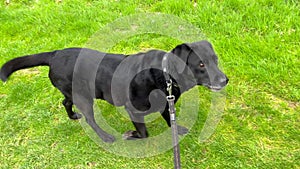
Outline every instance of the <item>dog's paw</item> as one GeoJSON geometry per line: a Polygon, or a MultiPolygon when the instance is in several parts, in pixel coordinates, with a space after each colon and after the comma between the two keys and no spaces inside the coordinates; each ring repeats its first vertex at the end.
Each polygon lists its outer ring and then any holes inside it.
{"type": "Polygon", "coordinates": [[[133,131],[132,130],[125,132],[123,135],[123,139],[126,140],[132,140],[141,139],[142,138],[138,132],[137,131],[133,131]]]}
{"type": "Polygon", "coordinates": [[[113,143],[115,141],[115,137],[111,135],[107,134],[109,135],[107,135],[103,138],[102,139],[104,142],[109,143],[113,143]]]}
{"type": "Polygon", "coordinates": [[[82,115],[78,113],[74,113],[73,115],[69,117],[69,118],[73,120],[77,120],[82,118],[82,115]]]}
{"type": "Polygon", "coordinates": [[[177,125],[178,134],[180,135],[184,135],[188,133],[189,131],[187,128],[179,125],[177,125]]]}

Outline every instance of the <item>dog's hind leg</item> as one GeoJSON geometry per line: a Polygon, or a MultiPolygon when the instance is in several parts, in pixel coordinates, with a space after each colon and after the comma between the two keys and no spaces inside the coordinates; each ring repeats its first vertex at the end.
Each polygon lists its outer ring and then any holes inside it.
{"type": "Polygon", "coordinates": [[[115,140],[114,136],[111,135],[107,133],[97,125],[97,124],[94,117],[93,104],[93,99],[91,98],[87,99],[84,97],[80,97],[80,98],[76,100],[75,104],[78,108],[83,114],[85,117],[85,119],[86,121],[97,134],[104,142],[114,142],[115,140]]]}
{"type": "Polygon", "coordinates": [[[75,113],[72,109],[73,103],[72,99],[70,99],[67,97],[66,96],[63,102],[63,104],[68,115],[70,119],[76,120],[81,118],[82,116],[81,114],[77,113],[75,113]]]}
{"type": "Polygon", "coordinates": [[[73,120],[76,120],[81,118],[82,116],[81,114],[77,113],[74,112],[72,108],[73,107],[73,103],[71,91],[66,88],[59,88],[60,92],[61,91],[65,98],[62,103],[64,106],[69,118],[73,120]]]}

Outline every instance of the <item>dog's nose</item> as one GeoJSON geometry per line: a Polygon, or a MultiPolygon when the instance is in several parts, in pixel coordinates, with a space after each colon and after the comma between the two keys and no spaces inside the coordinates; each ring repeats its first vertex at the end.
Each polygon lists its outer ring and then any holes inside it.
{"type": "Polygon", "coordinates": [[[221,84],[219,85],[223,87],[227,85],[229,81],[229,80],[226,75],[222,76],[219,76],[218,79],[218,83],[221,84]]]}
{"type": "Polygon", "coordinates": [[[229,80],[227,76],[225,76],[226,80],[226,84],[228,84],[229,80]]]}

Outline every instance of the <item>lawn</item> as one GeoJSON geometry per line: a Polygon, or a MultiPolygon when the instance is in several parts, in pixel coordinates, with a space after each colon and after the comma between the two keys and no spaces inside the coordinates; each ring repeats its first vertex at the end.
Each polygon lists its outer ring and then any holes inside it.
{"type": "MultiPolygon", "coordinates": [[[[99,46],[108,52],[129,54],[154,49],[170,50],[184,41],[177,37],[188,32],[182,31],[176,37],[150,31],[151,25],[146,29],[150,32],[128,36],[113,43],[107,39],[107,44],[100,44],[92,40],[99,31],[112,30],[107,34],[125,31],[117,28],[126,26],[113,24],[127,17],[137,16],[168,15],[161,23],[167,23],[174,17],[200,30],[203,36],[191,36],[186,38],[202,40],[204,37],[212,43],[218,56],[222,69],[231,80],[226,88],[226,100],[224,110],[220,112],[222,116],[212,135],[204,140],[198,139],[206,120],[210,115],[211,100],[216,96],[203,87],[196,88],[185,94],[177,106],[179,114],[183,104],[197,110],[181,116],[188,117],[196,114],[194,124],[179,118],[179,122],[190,127],[190,133],[180,141],[182,168],[300,168],[300,22],[300,2],[292,0],[245,0],[212,1],[204,0],[199,2],[168,0],[163,1],[151,0],[140,1],[126,0],[97,1],[87,0],[60,1],[40,0],[31,1],[21,0],[12,0],[7,5],[3,0],[0,5],[0,66],[13,57],[71,47],[88,47],[99,46]],[[109,44],[114,44],[109,48],[104,48],[109,44]]],[[[118,136],[116,143],[110,145],[99,142],[85,126],[84,120],[78,121],[69,120],[61,103],[63,98],[60,92],[52,86],[49,80],[47,67],[38,67],[17,72],[11,76],[7,83],[0,83],[0,168],[133,168],[173,168],[173,155],[172,150],[145,155],[161,143],[157,140],[154,144],[150,141],[125,142],[118,136]],[[140,154],[125,149],[130,146],[144,148],[145,154],[140,154]]],[[[96,117],[103,116],[112,128],[110,132],[118,134],[134,128],[121,108],[117,109],[103,101],[97,101],[98,108],[102,111],[96,117]]],[[[164,121],[155,114],[148,117],[148,125],[151,136],[159,136],[168,129],[164,121]]]]}

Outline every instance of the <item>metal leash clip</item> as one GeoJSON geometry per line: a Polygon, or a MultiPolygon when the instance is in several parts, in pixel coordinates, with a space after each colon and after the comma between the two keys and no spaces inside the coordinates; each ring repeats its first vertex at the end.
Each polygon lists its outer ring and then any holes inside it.
{"type": "Polygon", "coordinates": [[[167,86],[167,90],[169,95],[167,97],[168,100],[168,97],[173,96],[174,97],[172,94],[172,80],[170,79],[168,80],[166,80],[167,86]]]}

